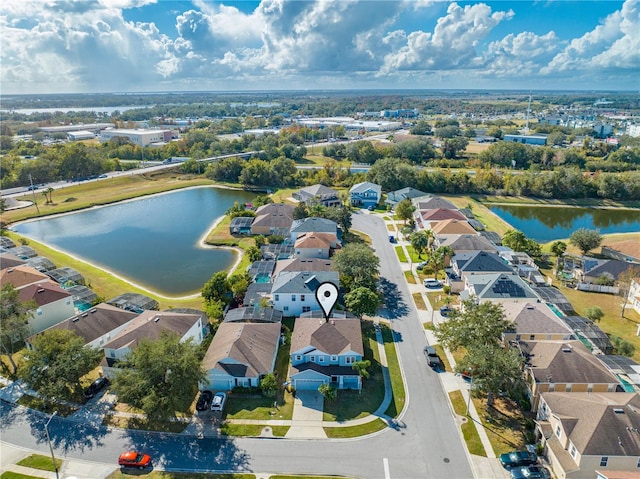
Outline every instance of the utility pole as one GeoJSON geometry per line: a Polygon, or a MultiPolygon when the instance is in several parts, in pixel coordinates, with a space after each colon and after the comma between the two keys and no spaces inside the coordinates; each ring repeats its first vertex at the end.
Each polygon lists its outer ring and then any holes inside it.
{"type": "Polygon", "coordinates": [[[52,446],[50,437],[48,427],[52,419],[57,415],[57,411],[54,411],[54,412],[49,419],[45,425],[45,431],[52,459],[55,472],[56,476],[56,479],[59,479],[58,470],[58,469],[52,446]]]}
{"type": "Polygon", "coordinates": [[[38,207],[35,193],[35,189],[33,185],[32,177],[31,173],[29,173],[30,187],[32,192],[34,204],[36,207],[38,214],[40,214],[39,207],[38,207]]]}

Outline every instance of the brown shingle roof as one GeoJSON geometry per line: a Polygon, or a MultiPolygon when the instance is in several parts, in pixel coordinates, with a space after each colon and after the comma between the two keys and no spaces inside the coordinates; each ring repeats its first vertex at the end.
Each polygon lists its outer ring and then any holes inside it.
{"type": "Polygon", "coordinates": [[[295,321],[291,342],[291,351],[297,351],[309,346],[315,347],[314,348],[327,354],[337,355],[352,351],[364,356],[364,352],[360,322],[358,318],[334,318],[327,322],[323,319],[308,317],[299,317],[295,321]]]}
{"type": "Polygon", "coordinates": [[[522,341],[521,348],[530,355],[529,364],[536,381],[543,383],[586,384],[613,384],[619,382],[613,374],[579,341],[548,341],[530,342],[522,341]]]}
{"type": "Polygon", "coordinates": [[[466,220],[452,219],[440,221],[435,224],[431,228],[435,234],[476,234],[476,232],[472,226],[466,220]]]}
{"type": "Polygon", "coordinates": [[[445,209],[439,208],[437,209],[427,210],[421,213],[424,221],[440,221],[448,219],[466,220],[466,218],[463,214],[456,210],[450,209],[445,209]]]}
{"type": "Polygon", "coordinates": [[[21,265],[0,270],[0,284],[11,283],[17,290],[25,286],[36,283],[45,281],[49,281],[49,277],[27,265],[21,265]]]}
{"type": "Polygon", "coordinates": [[[298,236],[294,245],[295,248],[320,248],[327,249],[337,244],[337,236],[334,234],[317,232],[319,233],[304,233],[298,236]]]}
{"type": "Polygon", "coordinates": [[[27,285],[18,291],[18,295],[21,302],[27,302],[33,300],[39,306],[46,305],[60,300],[64,298],[70,298],[72,295],[51,281],[27,285]]]}
{"type": "Polygon", "coordinates": [[[183,337],[194,325],[201,317],[200,315],[162,312],[150,310],[146,310],[133,320],[108,343],[104,345],[104,348],[119,349],[127,346],[131,348],[136,347],[141,340],[154,340],[158,339],[163,331],[167,330],[176,333],[179,337],[183,337]]]}
{"type": "Polygon", "coordinates": [[[138,314],[109,305],[105,303],[101,303],[87,311],[79,314],[48,328],[48,330],[57,329],[71,330],[77,335],[81,337],[88,343],[134,319],[138,314]]]}
{"type": "Polygon", "coordinates": [[[26,261],[12,254],[8,253],[0,253],[0,269],[10,268],[26,264],[26,261]]]}
{"type": "Polygon", "coordinates": [[[559,418],[569,438],[582,455],[601,456],[640,456],[640,433],[636,432],[640,429],[640,395],[636,393],[589,393],[545,392],[540,395],[548,405],[550,413],[559,418]]]}
{"type": "Polygon", "coordinates": [[[254,377],[271,372],[274,358],[277,350],[281,328],[280,323],[262,323],[222,322],[219,327],[203,360],[202,365],[205,370],[218,369],[223,370],[229,374],[240,377],[254,377]],[[243,367],[233,367],[233,363],[242,365],[243,367]]]}

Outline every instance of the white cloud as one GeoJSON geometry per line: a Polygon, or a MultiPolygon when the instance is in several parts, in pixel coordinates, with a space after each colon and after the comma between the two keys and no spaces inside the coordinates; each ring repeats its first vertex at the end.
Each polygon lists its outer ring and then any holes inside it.
{"type": "Polygon", "coordinates": [[[553,31],[543,35],[537,35],[531,32],[523,32],[517,35],[509,34],[501,40],[490,44],[482,61],[483,67],[479,74],[486,76],[495,76],[500,78],[511,77],[520,77],[526,75],[539,75],[541,65],[546,65],[562,47],[562,42],[553,31]]]}
{"type": "Polygon", "coordinates": [[[397,51],[388,54],[385,58],[381,73],[387,73],[398,70],[429,70],[473,67],[477,54],[475,48],[480,40],[487,36],[492,29],[502,21],[513,16],[513,11],[491,13],[491,8],[484,4],[468,5],[463,7],[453,3],[448,6],[447,14],[439,19],[433,32],[415,31],[407,35],[407,44],[397,51]]]}
{"type": "Polygon", "coordinates": [[[640,14],[639,0],[627,0],[620,10],[609,15],[596,27],[579,38],[573,39],[564,50],[556,55],[542,71],[546,74],[555,74],[561,72],[594,70],[599,71],[603,69],[618,68],[640,70],[640,14]]]}

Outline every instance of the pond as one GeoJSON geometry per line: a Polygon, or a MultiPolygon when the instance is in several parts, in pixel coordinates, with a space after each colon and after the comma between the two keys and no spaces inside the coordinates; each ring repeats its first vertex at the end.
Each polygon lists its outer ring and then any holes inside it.
{"type": "Polygon", "coordinates": [[[236,259],[236,253],[232,250],[201,246],[200,241],[219,217],[237,201],[241,203],[249,202],[255,197],[255,193],[211,187],[198,187],[166,193],[46,219],[30,221],[15,226],[14,230],[19,233],[100,267],[150,291],[167,297],[178,297],[198,293],[206,281],[217,271],[230,269],[236,259]]]}
{"type": "Polygon", "coordinates": [[[489,206],[490,210],[516,229],[520,230],[528,237],[541,243],[568,238],[578,228],[598,229],[601,234],[640,232],[640,209],[609,209],[537,206],[504,205],[489,206]]]}

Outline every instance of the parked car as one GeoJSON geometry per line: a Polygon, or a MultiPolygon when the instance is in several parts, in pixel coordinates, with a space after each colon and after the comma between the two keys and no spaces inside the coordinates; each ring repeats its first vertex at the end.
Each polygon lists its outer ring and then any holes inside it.
{"type": "Polygon", "coordinates": [[[442,306],[439,311],[440,313],[443,317],[447,317],[451,314],[453,310],[451,307],[447,306],[442,306]]]}
{"type": "Polygon", "coordinates": [[[224,392],[220,392],[215,394],[211,403],[211,410],[220,412],[223,411],[224,406],[226,401],[226,395],[224,392]]]}
{"type": "Polygon", "coordinates": [[[426,358],[429,366],[436,370],[443,369],[443,364],[436,351],[434,347],[430,346],[425,346],[423,351],[426,358]]]}
{"type": "Polygon", "coordinates": [[[531,466],[515,467],[510,470],[511,477],[514,479],[549,479],[550,475],[549,471],[544,467],[536,465],[529,465],[531,466]]]}
{"type": "Polygon", "coordinates": [[[99,392],[108,385],[109,382],[107,378],[102,376],[93,381],[84,392],[84,396],[86,399],[90,399],[94,397],[99,392]]]}
{"type": "Polygon", "coordinates": [[[118,463],[121,467],[136,467],[142,469],[146,468],[151,466],[151,456],[147,454],[143,454],[138,452],[132,451],[128,451],[121,454],[119,458],[118,463]]]}
{"type": "Polygon", "coordinates": [[[389,242],[392,243],[396,243],[396,239],[395,236],[391,235],[389,235],[389,242]]]}
{"type": "Polygon", "coordinates": [[[205,411],[209,409],[211,405],[213,397],[213,392],[206,390],[200,393],[198,400],[196,404],[196,411],[205,411]]]}
{"type": "Polygon", "coordinates": [[[499,458],[501,464],[506,468],[512,468],[522,466],[526,466],[536,464],[538,459],[536,454],[525,450],[519,451],[514,451],[507,453],[501,454],[499,458]]]}
{"type": "Polygon", "coordinates": [[[428,288],[432,288],[433,289],[442,287],[442,283],[438,280],[434,279],[425,279],[423,282],[424,286],[428,288]]]}
{"type": "Polygon", "coordinates": [[[423,268],[427,266],[428,262],[426,261],[422,261],[424,262],[419,262],[416,267],[418,270],[422,270],[423,268]]]}

